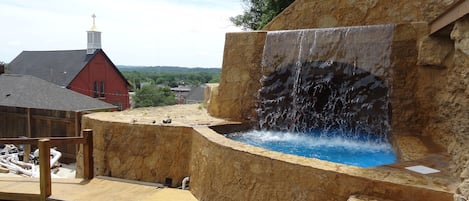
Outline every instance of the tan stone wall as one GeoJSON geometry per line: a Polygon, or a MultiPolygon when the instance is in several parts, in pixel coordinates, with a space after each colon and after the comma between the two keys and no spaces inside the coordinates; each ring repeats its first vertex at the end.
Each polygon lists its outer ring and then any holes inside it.
{"type": "Polygon", "coordinates": [[[420,124],[421,120],[419,115],[420,107],[415,101],[414,96],[415,96],[414,91],[417,85],[416,81],[417,65],[417,40],[428,32],[428,26],[424,23],[411,23],[409,24],[402,24],[396,25],[392,44],[391,57],[391,69],[390,94],[392,113],[391,129],[393,134],[410,134],[419,135],[421,128],[420,124]]]}
{"type": "Polygon", "coordinates": [[[314,159],[276,153],[230,140],[208,128],[195,128],[192,144],[192,157],[190,165],[191,173],[191,191],[200,201],[217,200],[232,201],[230,200],[255,201],[285,200],[340,201],[346,200],[351,195],[358,194],[403,201],[447,201],[452,200],[452,195],[441,188],[441,182],[434,180],[428,180],[424,177],[406,172],[397,172],[387,169],[372,168],[366,169],[327,162],[314,159]]]}
{"type": "MultiPolygon", "coordinates": [[[[226,39],[224,60],[220,84],[218,88],[213,88],[210,104],[208,106],[208,110],[211,115],[224,118],[228,118],[239,121],[255,120],[256,116],[255,110],[258,90],[260,89],[260,79],[263,74],[267,75],[271,72],[261,68],[262,53],[266,32],[244,32],[240,33],[228,33],[226,39]]],[[[401,134],[420,134],[423,120],[419,113],[421,109],[420,105],[415,101],[415,91],[417,87],[417,43],[418,39],[428,33],[428,27],[426,23],[411,23],[396,25],[392,47],[391,63],[392,73],[391,80],[387,80],[392,84],[392,90],[391,97],[393,118],[392,127],[394,132],[401,134]]]]}
{"type": "Polygon", "coordinates": [[[457,174],[461,173],[460,177],[462,181],[455,196],[455,201],[469,200],[469,16],[465,16],[462,20],[457,21],[451,34],[451,39],[454,40],[454,46],[455,50],[451,65],[449,65],[446,71],[446,79],[443,83],[445,87],[441,94],[438,102],[441,119],[445,125],[445,127],[454,137],[449,147],[449,152],[453,159],[453,169],[457,174]]]}
{"type": "MultiPolygon", "coordinates": [[[[173,178],[173,186],[179,185],[184,177],[190,175],[189,168],[190,155],[191,151],[192,128],[188,127],[160,126],[145,124],[136,124],[119,122],[105,121],[85,116],[83,118],[82,128],[89,128],[93,129],[94,151],[93,155],[94,159],[94,171],[95,175],[109,176],[127,179],[151,182],[165,183],[165,178],[173,178]]],[[[81,163],[77,169],[78,178],[82,175],[81,163]]]]}
{"type": "MultiPolygon", "coordinates": [[[[444,185],[441,179],[416,175],[409,172],[386,168],[361,168],[343,165],[315,159],[283,154],[266,150],[230,140],[208,128],[199,126],[192,128],[180,125],[140,124],[109,118],[109,116],[121,116],[112,114],[102,115],[84,116],[83,121],[84,128],[93,128],[95,174],[144,181],[164,183],[165,178],[169,177],[173,179],[173,186],[179,185],[183,177],[190,176],[190,184],[191,192],[200,200],[260,200],[325,200],[334,201],[345,200],[351,195],[365,195],[404,201],[448,201],[452,199],[452,195],[444,185]]],[[[81,172],[80,165],[77,170],[81,172]]]]}
{"type": "Polygon", "coordinates": [[[255,116],[254,111],[256,102],[257,90],[260,85],[259,79],[260,75],[260,66],[265,38],[266,32],[243,32],[241,33],[227,33],[226,35],[224,55],[222,72],[216,98],[212,98],[211,104],[209,107],[209,112],[212,116],[243,121],[248,121],[255,116]]]}
{"type": "Polygon", "coordinates": [[[391,1],[387,0],[330,0],[326,1],[322,0],[296,0],[291,6],[286,9],[278,16],[263,28],[263,30],[287,30],[292,29],[315,28],[346,26],[355,26],[379,24],[397,24],[426,21],[428,22],[432,20],[442,12],[447,7],[452,4],[456,0],[395,0],[391,1]]]}

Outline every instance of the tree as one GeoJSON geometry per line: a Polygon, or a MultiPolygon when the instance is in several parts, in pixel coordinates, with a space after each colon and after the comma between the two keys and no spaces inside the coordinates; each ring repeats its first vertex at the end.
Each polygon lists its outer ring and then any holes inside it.
{"type": "Polygon", "coordinates": [[[4,71],[2,72],[0,72],[0,74],[3,73],[8,73],[6,68],[7,64],[5,62],[1,61],[0,62],[0,69],[4,71]]]}
{"type": "Polygon", "coordinates": [[[291,4],[295,0],[242,0],[245,5],[244,14],[233,17],[230,17],[230,21],[237,26],[241,27],[245,30],[260,30],[276,16],[291,4]]]}
{"type": "Polygon", "coordinates": [[[141,107],[151,107],[155,106],[174,105],[176,102],[175,98],[175,94],[171,91],[169,87],[158,87],[150,85],[146,85],[141,88],[142,89],[137,90],[135,96],[134,94],[135,106],[136,108],[141,107]]]}

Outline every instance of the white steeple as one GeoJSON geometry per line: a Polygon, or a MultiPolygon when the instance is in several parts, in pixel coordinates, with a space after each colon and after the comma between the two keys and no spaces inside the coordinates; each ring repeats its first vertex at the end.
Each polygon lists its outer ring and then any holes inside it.
{"type": "Polygon", "coordinates": [[[94,13],[92,16],[93,20],[93,24],[90,30],[88,31],[87,32],[87,54],[93,54],[97,49],[101,49],[101,32],[97,31],[95,21],[96,16],[94,13]]]}

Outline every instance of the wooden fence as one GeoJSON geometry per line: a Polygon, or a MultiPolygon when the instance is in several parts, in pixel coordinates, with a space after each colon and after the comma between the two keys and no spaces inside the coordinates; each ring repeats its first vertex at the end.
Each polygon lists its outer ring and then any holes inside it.
{"type": "MultiPolygon", "coordinates": [[[[0,137],[12,137],[14,138],[22,136],[30,138],[49,137],[75,137],[80,135],[82,112],[48,110],[28,108],[0,106],[0,137]]],[[[76,145],[70,144],[66,145],[62,144],[57,146],[58,150],[62,152],[63,156],[61,161],[67,163],[75,161],[76,150],[76,145]]]]}
{"type": "MultiPolygon", "coordinates": [[[[84,179],[92,179],[94,175],[93,168],[94,168],[93,161],[93,144],[92,129],[85,129],[82,136],[78,137],[60,137],[38,138],[0,138],[0,144],[19,144],[34,145],[38,145],[39,149],[40,180],[40,200],[46,200],[50,196],[52,191],[50,161],[50,149],[51,145],[56,145],[71,144],[76,145],[83,144],[83,155],[84,179]]],[[[17,196],[17,198],[21,198],[21,194],[9,196],[17,196]]]]}

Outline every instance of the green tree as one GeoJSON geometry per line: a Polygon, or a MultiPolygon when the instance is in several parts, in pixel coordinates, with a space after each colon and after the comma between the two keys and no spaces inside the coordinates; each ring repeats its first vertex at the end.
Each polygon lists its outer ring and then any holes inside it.
{"type": "Polygon", "coordinates": [[[171,91],[169,87],[158,87],[150,85],[146,85],[141,88],[142,89],[137,90],[133,98],[134,98],[135,102],[135,106],[136,108],[141,107],[151,107],[155,106],[174,105],[176,102],[175,98],[175,94],[171,91]]]}
{"type": "Polygon", "coordinates": [[[295,0],[242,0],[245,6],[243,14],[230,18],[230,21],[237,26],[241,27],[245,30],[260,30],[276,16],[291,4],[295,0]]]}
{"type": "Polygon", "coordinates": [[[5,62],[1,61],[0,62],[0,68],[3,68],[4,72],[4,73],[8,73],[7,64],[5,62]]]}

